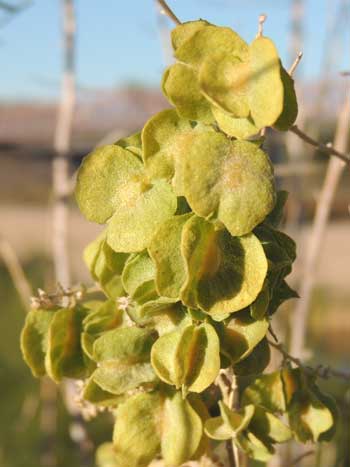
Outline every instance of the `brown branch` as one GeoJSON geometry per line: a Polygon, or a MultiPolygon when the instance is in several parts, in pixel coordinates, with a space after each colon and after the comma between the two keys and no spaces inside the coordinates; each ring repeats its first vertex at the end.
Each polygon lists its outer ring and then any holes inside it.
{"type": "MultiPolygon", "coordinates": [[[[237,409],[239,404],[238,397],[238,389],[236,376],[235,376],[231,367],[221,371],[215,381],[215,383],[219,388],[221,392],[223,402],[231,409],[237,409]]],[[[228,457],[229,467],[240,467],[241,464],[238,449],[233,439],[228,439],[225,444],[228,457]]]]}
{"type": "Polygon", "coordinates": [[[342,379],[346,381],[350,381],[350,372],[340,370],[327,366],[327,367],[320,365],[316,367],[305,366],[299,358],[295,357],[286,351],[282,343],[276,343],[268,339],[268,342],[270,346],[278,350],[282,355],[285,360],[294,363],[297,367],[301,368],[308,373],[310,373],[324,379],[327,379],[331,377],[336,377],[342,379]]]}
{"type": "Polygon", "coordinates": [[[300,137],[302,140],[316,148],[320,151],[324,153],[329,155],[333,155],[337,157],[347,164],[350,165],[350,156],[339,151],[335,148],[333,146],[329,146],[318,142],[305,133],[300,129],[299,129],[297,125],[294,125],[288,130],[300,137]]]}
{"type": "Polygon", "coordinates": [[[228,439],[225,444],[226,449],[227,453],[228,461],[228,467],[237,467],[235,461],[234,453],[233,448],[233,444],[232,439],[228,439]]]}
{"type": "Polygon", "coordinates": [[[173,21],[178,25],[182,24],[180,20],[178,18],[170,8],[165,1],[166,0],[157,0],[158,3],[161,9],[161,12],[166,15],[173,21]]]}

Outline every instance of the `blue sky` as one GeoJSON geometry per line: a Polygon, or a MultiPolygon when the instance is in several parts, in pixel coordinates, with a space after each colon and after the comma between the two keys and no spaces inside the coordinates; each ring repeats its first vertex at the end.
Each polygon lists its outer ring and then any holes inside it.
{"type": "MultiPolygon", "coordinates": [[[[131,82],[157,86],[165,64],[161,45],[154,0],[76,0],[76,9],[78,28],[77,55],[77,74],[79,85],[85,88],[111,87],[131,82]]],[[[19,15],[0,30],[0,98],[11,99],[55,98],[58,92],[61,62],[61,40],[60,33],[61,23],[60,0],[34,0],[34,5],[19,15]]],[[[289,67],[288,44],[290,0],[169,0],[169,4],[182,21],[202,17],[216,24],[231,26],[249,41],[255,36],[257,25],[257,18],[261,12],[269,16],[265,28],[265,34],[276,40],[284,63],[289,67]]],[[[315,78],[319,73],[327,27],[327,19],[336,4],[336,0],[306,0],[304,48],[304,58],[299,72],[307,78],[315,78]]],[[[340,69],[349,68],[349,50],[339,65],[340,69]]]]}

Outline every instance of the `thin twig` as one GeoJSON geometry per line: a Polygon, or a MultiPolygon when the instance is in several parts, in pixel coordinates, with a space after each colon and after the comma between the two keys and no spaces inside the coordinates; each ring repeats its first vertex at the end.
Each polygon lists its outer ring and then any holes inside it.
{"type": "MultiPolygon", "coordinates": [[[[221,392],[223,402],[231,409],[238,409],[238,389],[236,377],[233,373],[232,368],[228,368],[224,370],[221,370],[215,382],[215,383],[219,388],[221,392]]],[[[226,441],[226,448],[228,457],[229,467],[240,467],[240,461],[239,452],[237,447],[232,438],[226,441]]]]}
{"type": "Polygon", "coordinates": [[[267,19],[267,15],[266,14],[262,14],[259,16],[258,23],[258,27],[257,38],[263,36],[263,32],[264,24],[267,19]]]}
{"type": "Polygon", "coordinates": [[[272,328],[271,324],[270,323],[268,330],[271,335],[276,343],[280,342],[278,340],[278,338],[276,334],[272,328]]]}
{"type": "Polygon", "coordinates": [[[297,465],[301,461],[305,458],[315,453],[315,450],[309,450],[296,457],[295,459],[291,461],[290,467],[297,465]]]}
{"type": "Polygon", "coordinates": [[[288,353],[284,347],[282,343],[276,343],[270,340],[268,340],[269,345],[278,350],[283,356],[284,360],[294,363],[297,367],[301,368],[308,373],[310,373],[324,379],[327,379],[331,377],[336,377],[342,379],[346,381],[350,381],[350,372],[334,369],[328,366],[326,367],[321,365],[316,367],[312,367],[304,365],[302,361],[298,358],[288,353]]]}
{"type": "Polygon", "coordinates": [[[312,138],[301,130],[297,125],[293,125],[289,130],[301,138],[302,140],[316,148],[320,151],[329,155],[333,155],[337,157],[347,164],[350,164],[350,156],[338,150],[334,147],[320,143],[312,138]]]}
{"type": "Polygon", "coordinates": [[[231,439],[228,439],[225,444],[226,444],[226,448],[228,459],[228,466],[231,467],[237,467],[235,462],[235,458],[233,448],[234,447],[233,443],[231,439]]]}
{"type": "Polygon", "coordinates": [[[178,25],[179,25],[182,23],[170,8],[165,1],[166,0],[157,0],[159,5],[161,9],[161,13],[166,15],[173,21],[178,25]]]}
{"type": "MultiPolygon", "coordinates": [[[[239,395],[238,391],[239,391],[238,385],[237,376],[232,373],[231,376],[231,385],[229,397],[229,408],[232,409],[238,409],[239,407],[239,395]]],[[[234,441],[233,439],[232,442],[232,447],[235,467],[240,467],[240,461],[239,452],[237,446],[234,441]]]]}
{"type": "Polygon", "coordinates": [[[297,56],[295,60],[290,68],[288,74],[292,77],[301,60],[303,56],[303,52],[300,51],[297,56]]]}
{"type": "Polygon", "coordinates": [[[0,256],[3,260],[7,268],[16,289],[22,302],[25,309],[28,309],[29,300],[32,293],[31,285],[29,283],[19,260],[14,249],[12,247],[10,243],[2,236],[0,236],[0,256]]]}

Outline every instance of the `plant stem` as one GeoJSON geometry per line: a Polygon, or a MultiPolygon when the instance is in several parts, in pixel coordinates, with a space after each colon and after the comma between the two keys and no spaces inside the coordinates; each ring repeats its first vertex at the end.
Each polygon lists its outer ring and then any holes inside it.
{"type": "MultiPolygon", "coordinates": [[[[233,374],[232,368],[229,368],[221,371],[216,381],[216,383],[219,387],[222,394],[222,400],[230,409],[234,409],[238,408],[238,394],[237,377],[233,374]]],[[[228,458],[229,463],[229,467],[240,467],[240,461],[238,449],[233,440],[230,439],[226,441],[226,447],[228,458]]]]}
{"type": "Polygon", "coordinates": [[[300,51],[297,56],[288,72],[291,77],[292,77],[301,60],[303,56],[303,53],[300,51]]]}
{"type": "Polygon", "coordinates": [[[312,138],[301,130],[297,125],[293,125],[289,130],[290,131],[298,136],[307,143],[315,147],[320,151],[329,155],[333,155],[337,157],[347,164],[350,165],[350,157],[342,152],[336,149],[332,146],[330,146],[320,143],[312,138]]]}
{"type": "Polygon", "coordinates": [[[234,449],[234,445],[231,439],[230,439],[226,441],[226,448],[228,456],[229,467],[238,467],[235,461],[235,457],[233,447],[234,449]]]}
{"type": "Polygon", "coordinates": [[[268,340],[269,345],[276,349],[283,355],[284,359],[289,361],[293,363],[298,367],[302,368],[307,372],[314,374],[321,378],[327,379],[332,376],[342,379],[346,381],[350,381],[350,372],[342,371],[343,370],[334,369],[330,367],[321,366],[321,365],[314,368],[309,366],[305,366],[300,359],[294,356],[287,352],[281,343],[276,343],[270,340],[268,340]]]}
{"type": "Polygon", "coordinates": [[[178,25],[182,24],[181,22],[170,8],[165,1],[166,0],[157,0],[158,3],[161,8],[162,12],[165,14],[178,25]]]}

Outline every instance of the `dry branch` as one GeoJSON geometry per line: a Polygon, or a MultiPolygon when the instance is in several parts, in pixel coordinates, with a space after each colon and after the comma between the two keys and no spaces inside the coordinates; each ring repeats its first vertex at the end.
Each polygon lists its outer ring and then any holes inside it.
{"type": "Polygon", "coordinates": [[[350,164],[350,156],[346,152],[346,148],[344,151],[338,150],[335,146],[327,145],[320,143],[312,138],[301,130],[297,125],[294,125],[288,130],[300,137],[302,140],[311,145],[320,151],[326,154],[335,156],[340,159],[345,163],[350,164]]]}
{"type": "Polygon", "coordinates": [[[345,381],[350,381],[350,372],[344,371],[327,366],[320,365],[316,367],[312,367],[305,365],[301,360],[285,350],[283,344],[274,342],[270,340],[268,340],[269,345],[279,351],[283,357],[284,360],[294,363],[298,367],[304,369],[306,372],[324,379],[327,379],[331,377],[335,377],[341,379],[345,381]]]}

